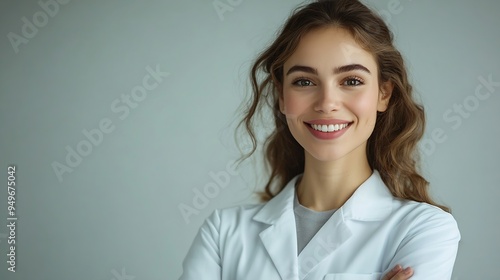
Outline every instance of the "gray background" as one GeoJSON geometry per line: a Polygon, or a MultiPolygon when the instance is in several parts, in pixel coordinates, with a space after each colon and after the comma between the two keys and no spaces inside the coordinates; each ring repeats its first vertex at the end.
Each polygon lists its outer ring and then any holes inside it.
{"type": "MultiPolygon", "coordinates": [[[[197,192],[215,181],[210,174],[223,174],[239,154],[232,137],[240,104],[248,90],[247,76],[251,61],[272,39],[276,31],[299,1],[281,0],[219,0],[232,9],[218,15],[212,1],[74,1],[59,5],[59,10],[43,22],[42,8],[37,1],[1,1],[0,6],[0,157],[1,161],[0,224],[7,224],[7,165],[17,165],[17,273],[7,272],[7,228],[0,226],[0,279],[176,279],[181,273],[181,263],[200,225],[213,209],[253,202],[252,191],[264,182],[259,157],[241,165],[237,174],[230,175],[230,182],[201,205],[198,213],[184,219],[178,207],[192,206],[197,192]],[[75,149],[87,140],[82,131],[97,129],[101,121],[108,119],[115,130],[104,134],[101,142],[59,179],[53,168],[54,161],[66,165],[67,147],[75,149]],[[130,95],[148,74],[147,66],[170,73],[124,116],[112,109],[112,104],[125,106],[120,97],[130,95]],[[9,32],[22,36],[23,16],[32,22],[35,14],[41,27],[22,44],[13,46],[8,37],[9,32]]],[[[500,86],[491,87],[491,95],[480,100],[474,95],[482,77],[500,82],[500,1],[452,1],[370,0],[368,4],[382,14],[393,28],[398,46],[406,58],[413,84],[426,109],[428,120],[423,168],[437,200],[451,206],[463,235],[453,279],[498,279],[497,267],[500,262],[499,185],[500,86]],[[465,115],[455,112],[455,106],[465,103],[465,115]]],[[[484,86],[480,92],[485,94],[489,92],[484,86]]]]}

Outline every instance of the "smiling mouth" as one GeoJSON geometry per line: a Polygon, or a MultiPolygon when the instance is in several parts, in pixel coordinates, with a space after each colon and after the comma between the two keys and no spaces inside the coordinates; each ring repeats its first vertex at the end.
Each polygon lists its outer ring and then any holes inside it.
{"type": "Polygon", "coordinates": [[[305,123],[315,130],[318,131],[326,133],[332,132],[336,132],[344,129],[350,126],[351,124],[352,123],[335,124],[325,125],[321,125],[311,124],[305,123]]]}

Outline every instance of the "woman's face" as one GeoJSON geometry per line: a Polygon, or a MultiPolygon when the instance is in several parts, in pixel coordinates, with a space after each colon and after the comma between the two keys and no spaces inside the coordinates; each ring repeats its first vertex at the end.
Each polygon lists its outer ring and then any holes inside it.
{"type": "Polygon", "coordinates": [[[286,117],[288,126],[292,134],[299,144],[304,148],[306,153],[321,161],[333,161],[348,155],[366,157],[366,143],[373,131],[375,124],[377,112],[386,110],[392,88],[389,84],[383,85],[382,89],[386,94],[379,93],[378,74],[377,64],[373,56],[358,45],[348,31],[339,28],[329,27],[311,31],[301,39],[297,49],[284,65],[283,91],[279,101],[281,111],[286,117]]]}

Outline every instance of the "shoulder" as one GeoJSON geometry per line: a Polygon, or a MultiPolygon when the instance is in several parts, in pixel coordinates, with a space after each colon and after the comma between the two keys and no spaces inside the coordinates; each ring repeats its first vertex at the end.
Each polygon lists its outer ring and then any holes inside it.
{"type": "Polygon", "coordinates": [[[220,223],[225,224],[229,227],[233,227],[236,225],[247,225],[254,224],[258,229],[263,224],[271,224],[277,221],[286,213],[293,213],[294,183],[298,176],[295,176],[280,193],[268,201],[254,204],[247,204],[223,208],[216,209],[208,219],[219,219],[220,223]]]}
{"type": "Polygon", "coordinates": [[[429,237],[433,236],[439,239],[455,240],[457,243],[460,238],[460,232],[455,218],[449,213],[436,206],[425,203],[395,198],[393,201],[393,206],[392,217],[399,221],[399,229],[406,231],[406,239],[409,239],[418,235],[429,236],[429,237]]]}
{"type": "Polygon", "coordinates": [[[242,223],[247,223],[252,220],[253,216],[261,210],[265,203],[259,203],[255,204],[248,204],[215,209],[206,219],[205,223],[210,223],[219,227],[223,226],[227,227],[236,226],[242,223]]]}

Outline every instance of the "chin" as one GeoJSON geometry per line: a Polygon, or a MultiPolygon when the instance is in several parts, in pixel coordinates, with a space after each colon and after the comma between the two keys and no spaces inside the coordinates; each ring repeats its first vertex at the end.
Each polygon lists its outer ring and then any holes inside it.
{"type": "Polygon", "coordinates": [[[329,162],[333,162],[343,158],[348,154],[347,152],[337,151],[331,151],[327,153],[314,152],[310,153],[308,152],[312,158],[316,159],[318,161],[326,163],[329,162]]]}

